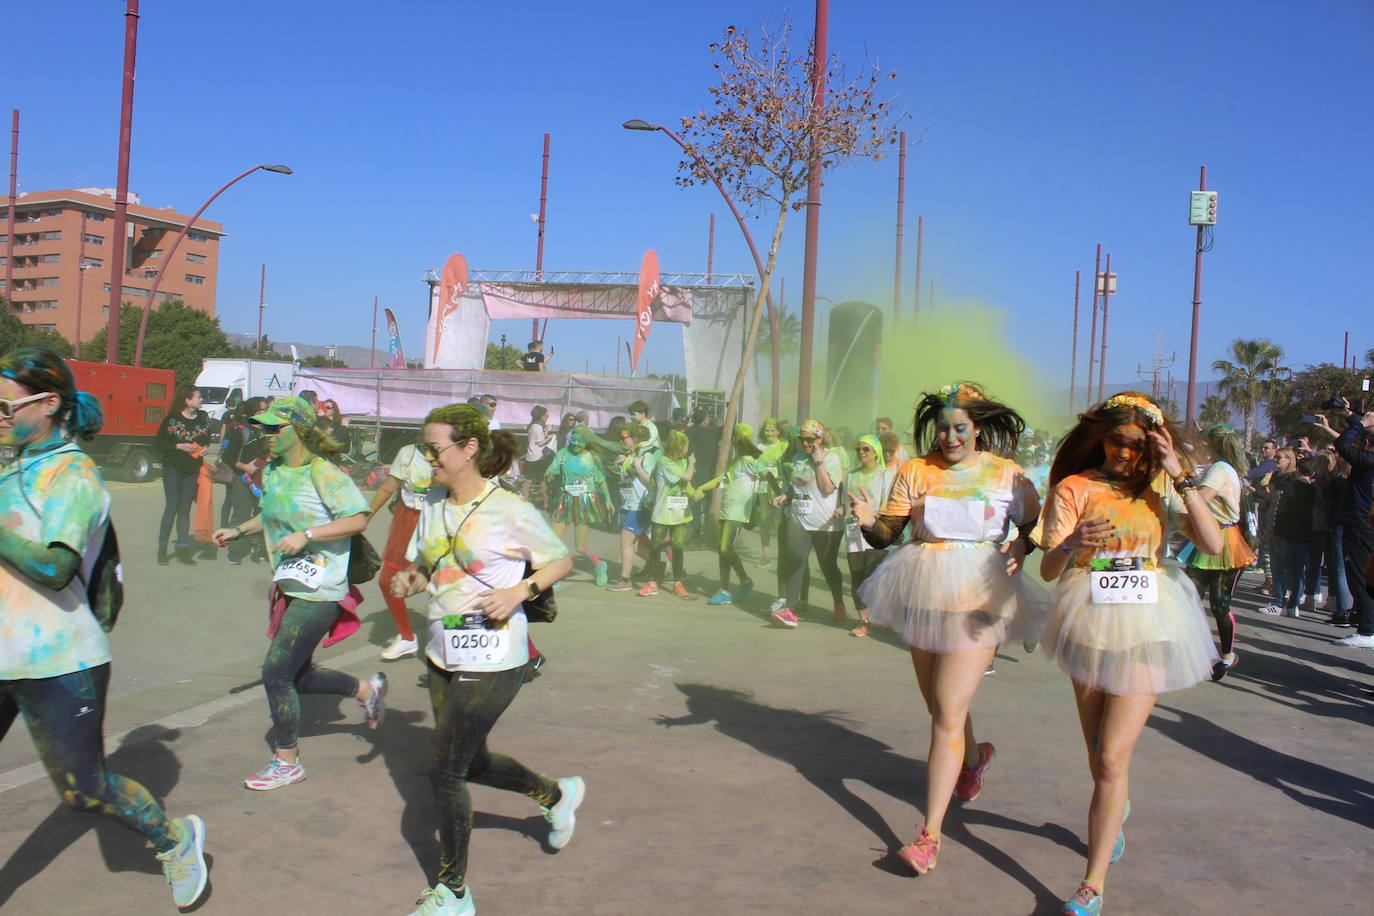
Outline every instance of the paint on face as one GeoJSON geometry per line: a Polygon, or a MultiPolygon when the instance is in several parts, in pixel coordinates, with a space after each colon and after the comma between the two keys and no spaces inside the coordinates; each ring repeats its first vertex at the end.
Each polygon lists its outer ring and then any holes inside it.
{"type": "MultiPolygon", "coordinates": [[[[53,431],[53,424],[48,412],[50,408],[48,399],[40,399],[23,404],[13,408],[13,416],[9,418],[0,417],[0,445],[22,448],[47,440],[53,431]]],[[[33,394],[11,379],[0,377],[0,398],[13,401],[28,397],[33,394]]]]}
{"type": "Polygon", "coordinates": [[[1101,469],[1105,475],[1112,479],[1125,480],[1133,477],[1143,468],[1142,459],[1148,446],[1148,440],[1145,430],[1137,424],[1124,424],[1110,430],[1104,437],[1102,442],[1105,455],[1101,469]]]}
{"type": "Polygon", "coordinates": [[[871,471],[877,466],[877,457],[870,446],[861,443],[856,448],[856,453],[860,463],[860,467],[866,471],[871,471]]]}
{"type": "Polygon", "coordinates": [[[581,437],[578,433],[574,432],[569,435],[568,440],[568,447],[571,452],[576,453],[580,453],[584,451],[586,446],[581,437]]]}
{"type": "Polygon", "coordinates": [[[766,443],[773,443],[779,440],[780,436],[780,432],[777,426],[773,424],[767,424],[762,428],[763,440],[766,443]]]}
{"type": "Polygon", "coordinates": [[[978,427],[963,408],[951,407],[943,407],[937,420],[936,445],[947,462],[953,465],[961,462],[975,454],[977,450],[978,427]]]}
{"type": "Polygon", "coordinates": [[[277,427],[264,427],[266,435],[269,454],[276,457],[281,457],[290,453],[300,442],[299,436],[292,425],[289,424],[277,427]]]}

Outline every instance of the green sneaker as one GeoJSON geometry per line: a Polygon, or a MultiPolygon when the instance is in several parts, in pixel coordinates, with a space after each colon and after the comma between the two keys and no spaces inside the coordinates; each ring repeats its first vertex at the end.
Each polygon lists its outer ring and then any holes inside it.
{"type": "Polygon", "coordinates": [[[198,900],[206,887],[208,871],[203,855],[206,831],[202,819],[193,814],[171,821],[174,832],[180,839],[176,847],[166,852],[157,854],[156,858],[161,862],[166,879],[171,887],[176,905],[180,908],[189,907],[198,900]]]}
{"type": "Polygon", "coordinates": [[[417,908],[408,916],[475,916],[476,911],[471,888],[466,886],[461,898],[445,885],[441,884],[424,890],[416,903],[417,908]]]}
{"type": "Polygon", "coordinates": [[[602,559],[594,568],[594,582],[597,587],[606,587],[608,579],[608,565],[606,561],[602,559]]]}
{"type": "Polygon", "coordinates": [[[562,849],[570,842],[575,828],[575,812],[582,802],[585,795],[585,781],[579,776],[557,779],[561,794],[560,800],[553,806],[544,810],[544,816],[551,826],[548,839],[549,845],[555,849],[562,849]]]}

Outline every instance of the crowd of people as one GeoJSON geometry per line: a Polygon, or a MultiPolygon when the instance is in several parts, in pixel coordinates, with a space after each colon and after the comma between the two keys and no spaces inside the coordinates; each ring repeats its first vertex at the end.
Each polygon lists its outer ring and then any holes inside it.
{"type": "MultiPolygon", "coordinates": [[[[1053,660],[1072,683],[1092,781],[1084,875],[1061,911],[1078,916],[1102,912],[1108,867],[1124,855],[1131,759],[1158,695],[1224,677],[1239,661],[1232,597],[1241,571],[1260,564],[1279,614],[1314,610],[1323,579],[1334,625],[1359,627],[1340,644],[1374,648],[1371,489],[1374,478],[1374,412],[1358,413],[1343,399],[1314,424],[1335,441],[1324,448],[1268,440],[1252,464],[1234,430],[1222,424],[1200,435],[1181,429],[1149,395],[1126,391],[1089,408],[1057,442],[1028,429],[1014,406],[965,381],[920,394],[905,443],[889,416],[861,435],[813,419],[736,424],[719,474],[720,430],[705,412],[663,424],[638,400],[600,432],[575,412],[550,429],[548,410],[536,406],[522,435],[495,427],[491,395],[432,410],[414,440],[400,448],[370,499],[340,464],[347,425],[335,407],[295,396],[238,406],[212,467],[205,466],[209,438],[194,391],[179,391],[162,433],[166,506],[159,533],[158,562],[190,561],[191,514],[209,477],[226,487],[219,524],[207,539],[234,563],[255,556],[273,568],[270,643],[262,668],[275,749],[267,764],[243,783],[258,792],[285,788],[307,776],[298,745],[301,692],[352,696],[374,729],[386,714],[387,676],[361,678],[315,665],[314,651],[355,631],[370,550],[358,540],[384,508],[390,514],[378,581],[397,629],[382,658],[422,657],[435,725],[428,758],[440,849],[438,878],[417,900],[412,916],[469,916],[477,911],[466,875],[472,820],[469,782],[520,792],[542,807],[555,850],[570,842],[586,787],[580,776],[552,779],[486,747],[490,730],[542,663],[528,623],[549,618],[550,591],[583,562],[595,586],[648,599],[664,593],[718,607],[743,603],[757,590],[739,550],[744,531],[757,532],[761,556],[778,552],[770,619],[793,630],[807,617],[812,556],[829,592],[825,620],[849,627],[846,593],[857,614],[854,638],[887,626],[907,645],[930,722],[923,821],[897,856],[919,875],[937,866],[948,807],[980,797],[996,748],[975,738],[971,706],[1000,645],[1016,642],[1053,660]],[[697,546],[716,552],[706,589],[689,589],[687,565],[697,546]],[[593,547],[594,528],[617,534],[619,556],[602,558],[593,547]],[[426,594],[422,624],[417,628],[405,599],[426,594]]],[[[0,473],[0,511],[18,521],[0,533],[0,734],[22,711],[54,783],[68,806],[116,818],[152,841],[179,907],[193,904],[205,887],[205,826],[195,814],[171,820],[141,785],[106,770],[100,731],[110,655],[89,574],[110,529],[110,497],[79,441],[101,427],[99,405],[78,390],[60,357],[30,348],[0,358],[0,442],[18,449],[18,459],[0,473]],[[66,708],[78,700],[102,713],[79,721],[66,708]]]]}

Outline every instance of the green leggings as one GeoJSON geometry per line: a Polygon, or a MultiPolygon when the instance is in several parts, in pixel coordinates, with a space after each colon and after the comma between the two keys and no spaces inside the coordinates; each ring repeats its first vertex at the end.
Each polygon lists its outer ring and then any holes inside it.
{"type": "Polygon", "coordinates": [[[675,581],[682,581],[684,574],[683,562],[686,548],[687,525],[682,523],[674,525],[654,524],[647,572],[649,580],[656,581],[662,579],[665,569],[661,557],[661,552],[665,544],[671,547],[672,557],[672,568],[675,581]]]}

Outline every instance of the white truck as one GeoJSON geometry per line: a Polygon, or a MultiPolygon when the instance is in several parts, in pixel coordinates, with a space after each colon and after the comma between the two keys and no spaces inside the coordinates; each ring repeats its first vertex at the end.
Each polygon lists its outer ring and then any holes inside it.
{"type": "Polygon", "coordinates": [[[245,399],[255,397],[275,398],[291,394],[299,364],[295,362],[239,358],[208,358],[203,361],[202,369],[195,382],[202,395],[203,408],[218,427],[227,412],[231,412],[245,399]]]}

